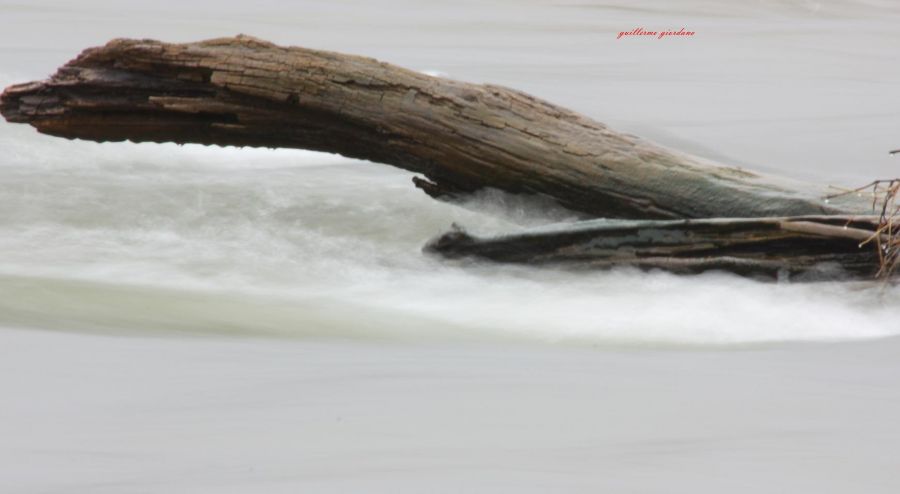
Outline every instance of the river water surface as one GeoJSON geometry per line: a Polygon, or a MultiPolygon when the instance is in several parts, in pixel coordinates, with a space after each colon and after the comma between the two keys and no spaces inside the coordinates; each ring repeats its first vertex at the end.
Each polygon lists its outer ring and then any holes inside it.
{"type": "MultiPolygon", "coordinates": [[[[421,254],[421,245],[456,222],[478,233],[496,234],[578,218],[546,201],[485,192],[461,204],[438,203],[411,186],[411,174],[382,165],[304,151],[68,141],[39,135],[28,127],[0,123],[0,457],[0,492],[598,492],[896,492],[900,487],[900,322],[900,289],[875,283],[766,284],[717,273],[688,277],[630,271],[583,272],[446,262],[421,254]]],[[[248,2],[0,1],[0,84],[44,78],[82,49],[121,36],[183,41],[244,33],[282,43],[368,55],[418,70],[523,89],[619,128],[721,162],[839,187],[900,175],[887,151],[900,147],[899,5],[892,1],[846,1],[426,2],[248,2]],[[635,29],[691,29],[693,38],[616,37],[635,29]]]]}

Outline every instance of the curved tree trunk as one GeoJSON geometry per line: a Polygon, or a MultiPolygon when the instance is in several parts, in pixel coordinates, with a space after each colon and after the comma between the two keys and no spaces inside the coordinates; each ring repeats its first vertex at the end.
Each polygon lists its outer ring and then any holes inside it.
{"type": "Polygon", "coordinates": [[[852,195],[839,206],[827,203],[804,187],[662,148],[632,135],[618,133],[593,120],[515,90],[437,78],[362,57],[292,47],[286,48],[245,36],[184,44],[170,44],[149,40],[115,40],[102,47],[87,49],[46,81],[9,86],[0,98],[0,112],[11,122],[29,123],[45,134],[102,141],[121,140],[296,148],[327,151],[397,166],[426,176],[413,181],[432,196],[452,196],[490,187],[508,192],[547,195],[566,207],[598,217],[661,220],[611,224],[591,222],[493,239],[478,239],[456,230],[431,242],[425,249],[450,257],[475,257],[503,262],[578,263],[580,267],[632,266],[688,272],[722,269],[748,275],[810,274],[829,277],[836,273],[821,266],[840,266],[843,274],[870,277],[879,269],[878,251],[860,246],[879,229],[878,218],[833,215],[866,210],[852,195]]]}
{"type": "Polygon", "coordinates": [[[463,194],[486,186],[509,192],[547,195],[567,208],[600,217],[665,219],[680,218],[780,216],[847,212],[783,182],[662,148],[632,135],[618,133],[593,120],[515,90],[437,78],[366,58],[294,47],[286,48],[245,36],[173,45],[151,40],[115,40],[102,47],[88,49],[46,81],[8,87],[0,100],[0,111],[9,121],[29,123],[45,134],[102,141],[125,140],[313,149],[385,163],[423,174],[415,183],[432,196],[463,194]]]}

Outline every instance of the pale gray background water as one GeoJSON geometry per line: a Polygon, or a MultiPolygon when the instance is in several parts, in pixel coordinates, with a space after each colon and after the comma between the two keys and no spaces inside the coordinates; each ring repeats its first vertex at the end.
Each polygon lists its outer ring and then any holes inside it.
{"type": "MultiPolygon", "coordinates": [[[[456,221],[479,232],[494,233],[574,218],[549,204],[486,193],[462,207],[437,203],[411,187],[409,174],[374,164],[307,152],[71,142],[38,135],[28,128],[0,123],[0,322],[0,492],[460,492],[761,492],[896,492],[900,469],[897,313],[900,291],[870,283],[773,286],[717,274],[684,278],[658,273],[577,273],[492,266],[458,266],[422,256],[420,245],[456,221]]],[[[900,174],[886,150],[900,147],[899,5],[892,1],[642,1],[632,2],[0,2],[0,84],[41,78],[85,48],[121,35],[185,41],[244,32],[277,42],[370,55],[408,67],[520,88],[664,144],[728,163],[834,185],[855,185],[900,174]],[[692,39],[615,39],[619,30],[682,28],[698,32],[692,39]]]]}

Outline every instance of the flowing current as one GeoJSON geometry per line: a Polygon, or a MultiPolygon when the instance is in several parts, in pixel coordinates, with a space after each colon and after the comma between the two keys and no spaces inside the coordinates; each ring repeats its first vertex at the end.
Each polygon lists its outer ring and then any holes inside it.
{"type": "MultiPolygon", "coordinates": [[[[0,465],[0,492],[769,492],[898,492],[899,342],[900,287],[876,283],[763,283],[723,273],[686,276],[622,269],[603,272],[445,261],[422,253],[422,245],[454,224],[490,236],[579,218],[549,201],[485,191],[458,204],[438,203],[411,186],[411,174],[384,165],[306,151],[67,141],[0,122],[0,465]]],[[[886,153],[900,146],[899,4],[893,0],[627,1],[303,1],[0,1],[0,84],[45,78],[80,50],[120,36],[185,41],[244,33],[286,44],[368,55],[424,72],[514,87],[582,112],[612,127],[721,162],[840,188],[900,175],[900,162],[886,153]],[[636,29],[676,31],[683,27],[696,33],[692,38],[616,36],[636,29]]]]}
{"type": "Polygon", "coordinates": [[[423,244],[455,222],[485,234],[509,232],[529,226],[576,219],[574,215],[547,203],[486,192],[459,206],[438,203],[411,186],[410,174],[379,165],[308,152],[68,142],[37,135],[28,129],[5,128],[4,189],[0,190],[2,271],[0,323],[11,326],[120,332],[139,331],[216,332],[325,338],[332,337],[422,339],[508,339],[547,342],[715,344],[789,340],[834,340],[887,336],[900,331],[900,325],[892,324],[900,292],[877,283],[768,284],[723,274],[682,277],[663,273],[572,271],[447,262],[421,253],[423,244]]]}
{"type": "MultiPolygon", "coordinates": [[[[409,174],[389,167],[311,152],[71,142],[38,135],[27,126],[0,126],[0,277],[0,325],[109,331],[160,331],[219,332],[313,337],[510,339],[545,342],[707,344],[872,338],[900,332],[893,320],[900,292],[874,284],[766,285],[722,274],[687,277],[635,272],[574,272],[446,263],[422,255],[421,245],[456,222],[478,233],[493,234],[576,218],[548,203],[487,192],[461,206],[437,203],[412,188],[409,174]]],[[[898,108],[894,91],[900,70],[892,60],[900,39],[890,23],[897,11],[890,2],[761,2],[754,6],[695,1],[672,10],[667,2],[644,1],[634,5],[531,3],[521,10],[501,1],[478,9],[476,14],[450,3],[394,3],[409,13],[396,17],[383,7],[317,2],[291,5],[265,1],[248,13],[244,4],[162,2],[114,7],[105,2],[83,2],[77,7],[4,3],[0,74],[4,83],[45,77],[80,49],[117,36],[154,37],[177,41],[246,32],[280,42],[373,55],[399,64],[469,80],[508,84],[569,106],[617,127],[726,162],[840,186],[859,185],[898,171],[885,152],[896,147],[898,108]],[[698,33],[690,39],[615,39],[620,31],[676,29],[686,26],[698,33]]]]}

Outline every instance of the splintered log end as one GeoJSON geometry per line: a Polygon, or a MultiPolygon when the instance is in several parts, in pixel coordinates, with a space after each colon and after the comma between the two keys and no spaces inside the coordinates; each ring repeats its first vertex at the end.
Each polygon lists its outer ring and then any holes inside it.
{"type": "Polygon", "coordinates": [[[46,99],[40,96],[45,83],[39,82],[30,82],[28,83],[18,84],[7,87],[0,95],[0,114],[8,121],[14,123],[31,123],[34,118],[35,111],[46,99]]]}
{"type": "Polygon", "coordinates": [[[423,248],[424,252],[439,254],[448,258],[459,258],[469,256],[469,250],[478,240],[470,234],[460,225],[453,223],[448,231],[430,240],[423,248]]]}

